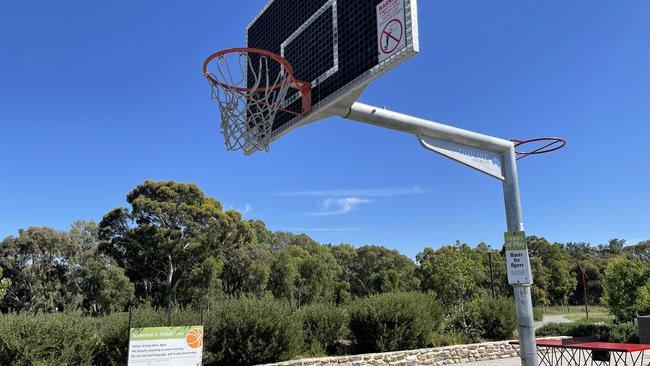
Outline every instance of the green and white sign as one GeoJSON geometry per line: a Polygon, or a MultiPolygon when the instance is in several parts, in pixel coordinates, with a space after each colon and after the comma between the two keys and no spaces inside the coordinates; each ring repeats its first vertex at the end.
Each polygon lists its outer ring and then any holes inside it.
{"type": "Polygon", "coordinates": [[[505,247],[507,271],[508,280],[510,285],[519,284],[532,284],[533,280],[526,240],[525,232],[522,231],[518,232],[505,232],[505,247]]]}
{"type": "Polygon", "coordinates": [[[128,361],[128,365],[155,366],[200,366],[202,362],[203,334],[203,326],[188,326],[186,327],[166,327],[144,328],[130,328],[130,335],[128,361]]]}

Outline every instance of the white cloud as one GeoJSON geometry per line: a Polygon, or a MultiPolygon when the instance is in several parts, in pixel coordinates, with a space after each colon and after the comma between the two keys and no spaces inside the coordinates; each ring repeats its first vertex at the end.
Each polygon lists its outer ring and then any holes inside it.
{"type": "Polygon", "coordinates": [[[279,196],[312,196],[349,197],[351,196],[356,197],[375,197],[386,198],[398,196],[425,194],[433,192],[433,189],[424,189],[417,186],[412,187],[390,188],[358,189],[325,190],[299,191],[281,192],[274,195],[279,196]]]}
{"type": "Polygon", "coordinates": [[[323,211],[311,213],[308,213],[307,216],[329,216],[345,214],[351,212],[358,206],[362,204],[374,202],[370,200],[357,197],[349,197],[347,198],[330,198],[323,200],[322,205],[323,211]]]}
{"type": "Polygon", "coordinates": [[[242,207],[235,207],[235,205],[230,204],[232,205],[228,205],[224,206],[224,210],[228,211],[233,210],[240,212],[242,215],[246,215],[252,212],[253,208],[251,204],[246,204],[242,207]]]}

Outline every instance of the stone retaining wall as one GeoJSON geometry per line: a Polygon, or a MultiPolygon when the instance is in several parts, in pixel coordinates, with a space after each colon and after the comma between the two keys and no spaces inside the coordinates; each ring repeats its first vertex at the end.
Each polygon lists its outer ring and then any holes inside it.
{"type": "Polygon", "coordinates": [[[517,351],[505,341],[466,345],[462,345],[405,351],[347,356],[317,358],[289,361],[266,365],[267,366],[379,366],[385,365],[390,366],[446,365],[458,364],[467,362],[505,358],[518,357],[517,351]]]}

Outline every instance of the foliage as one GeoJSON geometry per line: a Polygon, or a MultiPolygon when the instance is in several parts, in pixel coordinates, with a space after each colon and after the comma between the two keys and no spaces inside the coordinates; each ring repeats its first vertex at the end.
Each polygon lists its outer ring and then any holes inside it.
{"type": "Polygon", "coordinates": [[[534,321],[539,321],[537,322],[543,321],[544,317],[543,309],[536,307],[534,308],[533,309],[533,315],[534,321]]]}
{"type": "Polygon", "coordinates": [[[641,315],[650,314],[650,269],[647,264],[637,259],[628,259],[623,257],[619,257],[610,262],[607,268],[605,276],[604,291],[605,303],[608,309],[618,322],[625,322],[634,320],[637,315],[641,315]]]}
{"type": "Polygon", "coordinates": [[[492,340],[495,341],[512,339],[517,326],[515,307],[512,299],[502,298],[493,299],[488,297],[474,299],[470,305],[470,314],[469,318],[470,328],[478,330],[480,339],[492,340]]]}
{"type": "Polygon", "coordinates": [[[334,305],[326,304],[312,304],[298,310],[298,316],[302,323],[306,347],[318,346],[316,348],[324,351],[331,350],[336,341],[343,339],[348,333],[347,329],[348,319],[343,309],[334,305]]]}
{"type": "Polygon", "coordinates": [[[480,276],[485,276],[487,272],[482,261],[472,254],[472,250],[468,245],[458,242],[452,246],[446,246],[436,250],[425,248],[423,252],[417,255],[418,275],[422,280],[421,287],[423,291],[431,291],[435,293],[438,299],[443,305],[448,307],[471,300],[479,291],[480,276]]]}
{"type": "Polygon", "coordinates": [[[353,301],[349,307],[350,320],[349,325],[357,351],[362,352],[382,352],[426,347],[431,344],[433,334],[439,329],[441,321],[441,309],[432,296],[418,293],[388,293],[373,296],[353,301]]]}
{"type": "Polygon", "coordinates": [[[576,287],[576,278],[571,273],[570,257],[562,244],[555,243],[551,244],[546,239],[533,236],[528,236],[527,241],[530,253],[533,276],[535,283],[532,290],[533,300],[536,306],[559,305],[567,305],[569,297],[576,287]]]}
{"type": "Polygon", "coordinates": [[[646,262],[650,261],[650,240],[645,240],[633,246],[626,247],[623,249],[625,253],[633,258],[639,259],[646,262]]]}
{"type": "Polygon", "coordinates": [[[5,365],[87,365],[91,364],[100,347],[101,342],[95,331],[93,320],[76,315],[58,314],[39,314],[35,315],[21,314],[10,314],[0,316],[0,364],[5,365]]]}
{"type": "Polygon", "coordinates": [[[220,276],[225,296],[239,296],[243,294],[253,294],[259,297],[265,292],[269,275],[271,254],[269,249],[258,243],[255,231],[249,222],[242,219],[241,214],[235,211],[227,211],[220,219],[218,223],[210,228],[206,237],[209,242],[209,247],[214,249],[213,255],[217,256],[223,263],[223,269],[220,276]]]}
{"type": "Polygon", "coordinates": [[[620,343],[639,343],[638,328],[632,324],[602,324],[580,323],[550,323],[545,325],[536,331],[536,337],[564,336],[579,337],[596,337],[598,341],[620,343]]]}
{"type": "Polygon", "coordinates": [[[11,279],[7,278],[3,278],[3,270],[1,266],[0,268],[0,300],[1,302],[4,298],[6,294],[7,290],[11,284],[11,279]]]}
{"type": "Polygon", "coordinates": [[[569,303],[575,305],[584,305],[584,294],[582,274],[580,267],[584,270],[586,277],[586,291],[588,304],[592,305],[601,303],[601,299],[603,295],[603,290],[604,272],[606,267],[607,261],[596,259],[592,259],[587,261],[576,263],[573,267],[572,272],[576,280],[576,288],[570,296],[569,299],[569,303]]]}
{"type": "MultiPolygon", "coordinates": [[[[313,354],[349,352],[350,344],[341,338],[352,337],[359,351],[385,350],[508,338],[513,334],[512,289],[507,282],[504,254],[482,243],[473,248],[460,242],[437,249],[425,248],[414,261],[394,250],[378,246],[322,245],[306,235],[270,231],[262,220],[244,220],[238,211],[224,211],[219,201],[206,195],[194,184],[145,181],[127,194],[128,208],[117,208],[107,212],[99,225],[84,221],[74,223],[68,232],[44,227],[30,227],[0,241],[0,313],[34,314],[63,335],[68,331],[62,319],[91,315],[79,322],[78,327],[95,326],[93,349],[96,364],[115,365],[125,364],[127,315],[124,311],[130,306],[140,306],[133,316],[134,324],[157,326],[167,324],[167,306],[173,307],[171,323],[193,324],[206,311],[206,333],[215,336],[206,347],[206,364],[239,364],[282,360],[304,351],[313,354]],[[443,331],[439,331],[442,316],[436,300],[445,308],[443,331]],[[491,287],[501,300],[490,300],[491,287]],[[47,319],[48,312],[58,314],[47,319]]],[[[619,323],[633,320],[637,314],[650,314],[650,240],[631,245],[618,238],[597,246],[584,242],[552,243],[541,237],[527,237],[535,283],[531,287],[536,319],[551,306],[583,305],[585,291],[590,307],[604,302],[619,323]],[[588,274],[585,289],[579,266],[588,274]]],[[[6,315],[8,334],[0,338],[0,364],[20,354],[23,344],[12,338],[27,321],[19,315],[6,315]]],[[[57,357],[59,351],[70,357],[65,335],[57,343],[33,338],[35,347],[15,364],[31,364],[29,357],[57,357]]],[[[634,336],[628,325],[611,328],[570,328],[571,332],[599,331],[606,339],[626,339],[634,336]]],[[[76,355],[85,361],[69,359],[69,363],[85,363],[86,353],[76,355]]]]}
{"type": "Polygon", "coordinates": [[[367,295],[391,292],[410,291],[418,290],[420,282],[418,277],[415,275],[416,267],[412,260],[395,250],[390,250],[386,248],[377,246],[364,246],[357,249],[356,257],[350,268],[351,278],[349,283],[351,291],[356,297],[362,297],[367,295]]]}
{"type": "Polygon", "coordinates": [[[338,282],[341,269],[328,247],[315,246],[308,250],[293,244],[288,246],[280,253],[276,257],[272,265],[269,285],[273,294],[277,298],[286,300],[297,307],[314,302],[332,302],[340,298],[338,282]]]}
{"type": "Polygon", "coordinates": [[[456,345],[462,345],[472,343],[472,339],[464,332],[454,331],[448,332],[438,332],[433,334],[432,339],[432,347],[442,347],[456,345]]]}
{"type": "Polygon", "coordinates": [[[238,299],[229,299],[212,308],[205,319],[204,349],[208,352],[208,361],[204,362],[205,365],[247,365],[268,363],[289,359],[301,351],[303,337],[301,323],[288,303],[269,298],[259,299],[248,297],[242,297],[238,299]]]}
{"type": "Polygon", "coordinates": [[[200,265],[209,253],[217,244],[207,238],[215,240],[233,237],[243,241],[247,240],[229,231],[221,230],[223,226],[227,226],[232,223],[221,210],[221,203],[211,198],[206,198],[201,190],[195,185],[172,182],[158,182],[146,181],[127,194],[127,201],[131,206],[131,210],[117,207],[106,214],[99,225],[99,236],[102,241],[101,250],[110,256],[125,270],[127,275],[136,286],[138,297],[157,305],[167,304],[177,301],[183,303],[191,300],[182,296],[178,290],[183,282],[188,281],[193,269],[200,265]]]}
{"type": "Polygon", "coordinates": [[[19,237],[8,237],[3,240],[0,246],[0,264],[4,269],[4,275],[12,281],[13,285],[9,287],[3,303],[3,308],[33,313],[38,311],[51,312],[66,310],[73,310],[77,307],[79,300],[75,293],[74,288],[68,280],[72,262],[76,249],[65,232],[58,231],[48,228],[30,228],[25,230],[19,230],[19,237]]]}
{"type": "Polygon", "coordinates": [[[5,276],[14,284],[8,289],[6,298],[0,303],[0,307],[6,310],[32,313],[41,312],[53,312],[81,310],[86,313],[97,315],[124,309],[133,297],[134,289],[123,270],[97,251],[96,224],[89,222],[76,222],[70,232],[57,231],[49,228],[31,228],[19,231],[19,237],[7,237],[0,244],[0,263],[5,269],[5,276]]]}

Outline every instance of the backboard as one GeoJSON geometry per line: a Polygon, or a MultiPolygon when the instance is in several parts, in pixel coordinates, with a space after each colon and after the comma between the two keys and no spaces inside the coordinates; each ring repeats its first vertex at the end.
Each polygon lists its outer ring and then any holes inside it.
{"type": "MultiPolygon", "coordinates": [[[[310,82],[312,89],[312,111],[299,116],[281,111],[275,117],[272,128],[272,141],[296,127],[334,114],[333,107],[345,108],[351,105],[369,83],[393,68],[419,51],[417,19],[417,0],[271,0],[247,27],[247,47],[263,49],[279,54],[290,63],[297,79],[310,82]]],[[[299,109],[300,98],[299,91],[292,89],[287,95],[283,107],[290,109],[299,109]]]]}

